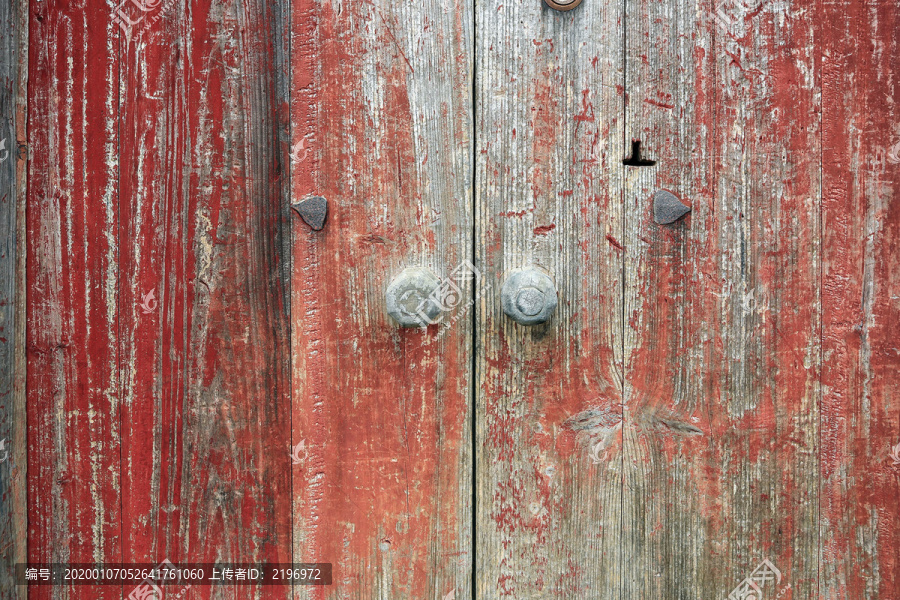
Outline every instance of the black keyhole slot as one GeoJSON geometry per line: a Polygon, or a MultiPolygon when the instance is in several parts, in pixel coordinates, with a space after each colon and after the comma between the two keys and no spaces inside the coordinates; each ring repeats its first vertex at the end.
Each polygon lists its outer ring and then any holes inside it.
{"type": "Polygon", "coordinates": [[[632,139],[632,147],[631,156],[622,160],[623,165],[639,167],[652,166],[656,164],[655,160],[646,159],[641,156],[641,141],[638,139],[632,139]]]}

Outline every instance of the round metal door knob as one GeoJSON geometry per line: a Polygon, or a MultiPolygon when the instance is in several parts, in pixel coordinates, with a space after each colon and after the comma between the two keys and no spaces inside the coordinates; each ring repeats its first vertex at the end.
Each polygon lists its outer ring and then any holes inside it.
{"type": "Polygon", "coordinates": [[[518,323],[525,325],[531,325],[543,323],[549,320],[557,305],[558,299],[554,283],[549,276],[534,268],[526,268],[513,271],[504,283],[501,290],[501,303],[504,313],[518,323]]]}
{"type": "Polygon", "coordinates": [[[440,280],[432,271],[423,267],[408,267],[391,281],[386,291],[386,304],[389,315],[399,324],[404,327],[425,327],[433,322],[436,317],[440,314],[441,308],[438,295],[440,280]]]}
{"type": "Polygon", "coordinates": [[[556,10],[561,11],[566,11],[571,10],[581,4],[582,0],[562,0],[558,1],[554,0],[544,0],[547,5],[556,10]]]}

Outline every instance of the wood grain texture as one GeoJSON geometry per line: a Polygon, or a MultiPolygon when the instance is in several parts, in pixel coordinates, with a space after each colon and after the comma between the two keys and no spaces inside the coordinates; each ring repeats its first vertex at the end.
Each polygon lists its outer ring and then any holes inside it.
{"type": "MultiPolygon", "coordinates": [[[[119,350],[121,367],[122,553],[125,562],[292,562],[290,458],[289,205],[287,181],[287,102],[284,93],[284,6],[275,0],[244,2],[174,2],[147,13],[120,38],[121,71],[119,253],[119,350]]],[[[246,585],[227,590],[227,597],[289,597],[290,589],[246,585]]],[[[226,597],[214,588],[194,588],[190,593],[193,598],[226,597]]]]}
{"type": "Polygon", "coordinates": [[[900,356],[897,344],[900,315],[900,109],[897,105],[900,75],[900,8],[895,1],[851,2],[844,0],[822,4],[817,44],[822,92],[823,347],[821,449],[821,547],[820,598],[900,598],[900,460],[889,457],[893,446],[900,455],[900,356]]]}
{"type": "MultiPolygon", "coordinates": [[[[28,562],[113,562],[121,557],[120,481],[119,462],[120,440],[119,413],[121,396],[117,349],[118,225],[118,81],[117,28],[104,4],[48,1],[30,3],[28,125],[30,151],[26,219],[27,302],[28,484],[28,562]]],[[[113,598],[122,595],[116,587],[80,586],[76,588],[36,588],[28,591],[31,598],[113,598]]]]}
{"type": "Polygon", "coordinates": [[[295,0],[292,9],[292,194],[294,203],[311,194],[324,196],[330,204],[324,231],[314,233],[296,216],[293,231],[292,337],[293,356],[293,440],[301,462],[293,467],[295,558],[334,563],[334,585],[327,588],[297,588],[299,598],[453,599],[471,597],[472,540],[471,369],[471,281],[460,304],[427,330],[400,329],[386,313],[385,292],[390,280],[407,266],[425,266],[443,278],[472,256],[472,88],[473,12],[471,2],[352,2],[295,0]]]}
{"type": "MultiPolygon", "coordinates": [[[[33,146],[28,203],[28,278],[29,494],[29,560],[34,561],[136,562],[291,561],[289,276],[286,164],[287,110],[283,41],[284,9],[277,2],[166,4],[144,12],[125,4],[128,28],[120,28],[108,6],[32,4],[30,140],[33,146]]],[[[120,597],[127,589],[77,587],[31,590],[32,597],[120,597]]],[[[245,587],[227,592],[230,596],[288,597],[289,589],[245,587]]],[[[190,592],[199,599],[222,593],[208,587],[190,592]]]]}
{"type": "Polygon", "coordinates": [[[627,134],[640,140],[656,167],[629,168],[625,191],[626,302],[625,452],[623,558],[626,597],[724,598],[766,558],[782,572],[782,580],[763,587],[766,598],[790,587],[793,598],[812,598],[817,594],[818,542],[816,523],[818,507],[817,472],[820,338],[819,279],[821,256],[819,217],[819,94],[815,74],[814,3],[795,0],[749,7],[737,1],[695,4],[676,0],[629,3],[627,19],[627,134]],[[687,217],[669,226],[654,223],[651,198],[657,189],[669,190],[693,209],[687,217]]]}
{"type": "Polygon", "coordinates": [[[476,440],[477,598],[609,598],[621,595],[619,553],[621,492],[622,306],[622,165],[618,142],[623,138],[623,4],[588,1],[569,13],[555,12],[539,2],[480,2],[476,3],[477,41],[477,263],[494,287],[479,299],[476,333],[478,387],[476,440]],[[499,291],[509,271],[530,265],[543,270],[555,280],[560,302],[553,317],[546,324],[522,327],[503,315],[499,291]]]}
{"type": "Polygon", "coordinates": [[[27,5],[19,0],[5,0],[0,3],[0,80],[0,222],[0,541],[0,597],[8,599],[23,598],[26,590],[16,586],[13,577],[14,565],[26,561],[26,470],[27,452],[25,390],[24,317],[25,295],[23,242],[24,238],[25,174],[27,150],[20,153],[18,147],[26,141],[27,27],[27,5]]]}
{"type": "MultiPolygon", "coordinates": [[[[900,458],[897,327],[900,316],[900,128],[895,98],[900,70],[900,8],[887,0],[681,1],[585,2],[565,14],[528,2],[279,0],[126,4],[0,0],[0,66],[0,180],[0,441],[0,574],[0,597],[25,597],[3,567],[17,562],[318,561],[334,563],[334,586],[193,588],[193,598],[495,599],[724,598],[765,558],[781,569],[782,581],[765,587],[763,597],[900,600],[900,458]],[[438,326],[400,329],[385,312],[385,289],[403,267],[424,265],[443,278],[470,259],[481,272],[438,326]],[[502,314],[499,290],[511,269],[534,265],[554,278],[561,302],[549,323],[525,328],[502,314]],[[312,194],[327,197],[331,211],[323,231],[312,232],[288,206],[312,194]],[[653,222],[652,194],[668,189],[693,209],[671,226],[653,222]],[[635,138],[653,167],[622,166],[635,138]],[[28,165],[13,149],[27,139],[28,165]]],[[[130,588],[31,588],[32,598],[120,598],[130,588]]]]}

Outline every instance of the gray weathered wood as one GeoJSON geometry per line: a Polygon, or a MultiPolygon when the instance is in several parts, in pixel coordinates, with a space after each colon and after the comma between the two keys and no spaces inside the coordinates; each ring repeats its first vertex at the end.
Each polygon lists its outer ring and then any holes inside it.
{"type": "Polygon", "coordinates": [[[18,145],[25,142],[27,59],[27,3],[20,0],[1,0],[0,5],[0,137],[0,289],[0,597],[10,599],[24,597],[25,589],[14,585],[13,566],[26,560],[26,472],[27,448],[25,420],[24,351],[24,255],[17,247],[18,240],[24,239],[24,180],[25,153],[19,154],[18,145]]]}
{"type": "Polygon", "coordinates": [[[818,100],[811,4],[804,1],[765,4],[755,13],[737,2],[645,1],[629,2],[627,21],[627,137],[641,139],[647,157],[658,161],[655,167],[629,168],[625,186],[626,270],[624,527],[622,545],[626,598],[724,598],[766,558],[782,571],[783,581],[762,587],[767,598],[790,585],[795,599],[816,597],[818,554],[817,510],[818,382],[820,312],[817,303],[820,270],[818,100]],[[656,224],[652,214],[652,195],[661,188],[670,191],[694,210],[672,225],[656,224]]]}
{"type": "Polygon", "coordinates": [[[620,141],[623,137],[623,4],[586,1],[575,10],[561,14],[536,1],[476,3],[477,53],[476,251],[480,268],[493,288],[479,298],[477,323],[476,482],[477,599],[616,598],[623,592],[619,575],[621,468],[622,233],[620,141]],[[555,280],[560,301],[552,320],[542,325],[520,326],[502,314],[499,289],[510,270],[531,265],[544,270],[555,280]]]}

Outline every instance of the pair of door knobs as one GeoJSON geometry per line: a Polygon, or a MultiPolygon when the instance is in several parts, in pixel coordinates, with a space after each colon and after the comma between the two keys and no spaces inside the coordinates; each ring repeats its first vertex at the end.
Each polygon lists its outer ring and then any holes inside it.
{"type": "MultiPolygon", "coordinates": [[[[422,327],[439,322],[443,314],[459,305],[462,300],[462,290],[452,277],[442,281],[430,270],[424,267],[409,267],[392,280],[386,291],[386,304],[389,315],[402,327],[422,327]]],[[[558,302],[557,292],[552,279],[545,273],[533,267],[512,270],[501,287],[501,305],[505,314],[516,322],[525,325],[533,325],[546,322],[554,312],[558,302]]]]}

